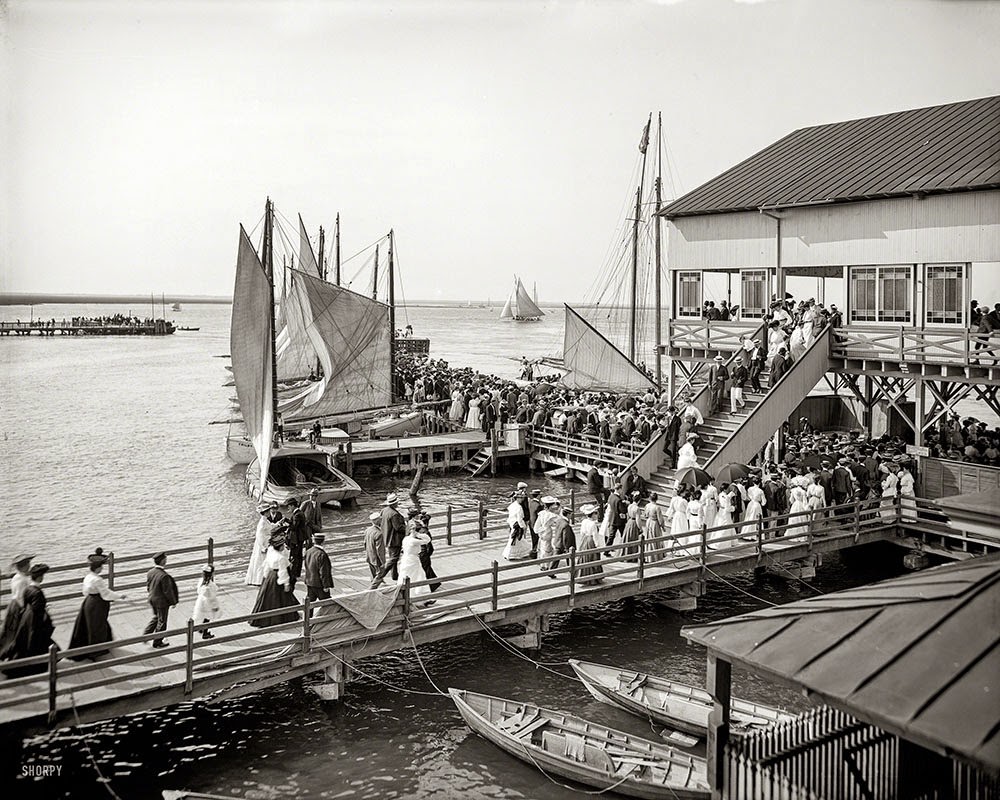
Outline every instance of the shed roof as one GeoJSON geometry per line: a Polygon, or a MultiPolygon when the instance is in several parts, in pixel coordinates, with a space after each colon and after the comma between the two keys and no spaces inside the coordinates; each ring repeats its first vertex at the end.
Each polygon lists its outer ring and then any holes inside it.
{"type": "Polygon", "coordinates": [[[909,195],[974,190],[1000,186],[1000,95],[801,129],[793,132],[666,206],[660,213],[668,218],[769,208],[909,195]]]}
{"type": "Polygon", "coordinates": [[[729,661],[793,685],[854,716],[928,748],[964,759],[993,773],[1000,773],[1000,557],[992,556],[931,569],[870,585],[830,594],[682,630],[683,635],[729,661]]]}

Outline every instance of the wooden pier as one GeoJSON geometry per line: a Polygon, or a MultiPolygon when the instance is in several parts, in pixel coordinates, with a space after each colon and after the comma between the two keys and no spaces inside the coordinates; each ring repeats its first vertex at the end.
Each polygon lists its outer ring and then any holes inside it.
{"type": "MultiPolygon", "coordinates": [[[[0,681],[0,730],[16,735],[154,709],[194,699],[236,697],[313,672],[325,677],[325,697],[338,697],[343,692],[353,661],[383,652],[408,649],[494,627],[523,625],[520,646],[540,646],[548,615],[631,596],[672,590],[679,607],[691,607],[707,581],[770,565],[821,558],[821,554],[876,541],[900,541],[903,512],[899,505],[884,507],[858,503],[828,510],[828,516],[812,520],[804,534],[799,519],[790,527],[787,515],[772,529],[759,522],[740,529],[703,530],[682,548],[671,536],[637,542],[637,552],[623,555],[620,544],[591,551],[602,556],[603,582],[593,584],[580,574],[579,553],[573,552],[549,559],[505,563],[499,558],[507,535],[505,511],[478,506],[440,509],[431,522],[436,544],[434,562],[442,587],[432,595],[437,604],[425,607],[427,581],[380,589],[389,613],[374,629],[365,628],[346,608],[367,590],[370,574],[363,556],[362,526],[329,527],[326,548],[334,562],[335,598],[308,605],[298,621],[258,630],[246,623],[274,613],[248,614],[258,589],[243,585],[249,541],[215,542],[168,551],[168,568],[181,586],[181,600],[166,634],[141,633],[150,613],[145,600],[145,576],[153,554],[114,555],[108,569],[109,582],[130,599],[112,604],[111,623],[117,638],[112,653],[93,662],[70,660],[107,645],[65,650],[80,598],[81,565],[53,567],[44,584],[61,649],[3,666],[44,665],[42,674],[0,681]],[[214,563],[224,618],[205,625],[188,620],[202,564],[214,563]],[[150,642],[161,634],[171,645],[154,651],[150,642]],[[203,630],[211,630],[216,638],[202,639],[203,630]]],[[[922,504],[921,516],[944,518],[934,504],[922,504]]]]}
{"type": "Polygon", "coordinates": [[[64,320],[60,321],[0,322],[0,336],[26,336],[36,334],[43,336],[65,335],[76,336],[157,336],[173,334],[176,329],[171,321],[160,319],[138,324],[108,324],[92,322],[77,322],[64,320]]]}

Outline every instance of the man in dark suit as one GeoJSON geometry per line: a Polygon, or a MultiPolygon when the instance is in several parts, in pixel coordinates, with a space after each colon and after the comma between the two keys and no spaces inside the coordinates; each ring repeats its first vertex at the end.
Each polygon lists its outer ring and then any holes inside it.
{"type": "Polygon", "coordinates": [[[821,464],[821,469],[819,473],[819,482],[824,490],[824,502],[827,507],[833,504],[832,477],[832,462],[828,460],[824,459],[821,464]]]}
{"type": "Polygon", "coordinates": [[[670,459],[671,469],[676,467],[678,451],[678,442],[680,422],[680,416],[677,412],[676,406],[669,404],[663,423],[665,433],[663,451],[670,459]]]}
{"type": "Polygon", "coordinates": [[[772,360],[770,370],[770,382],[772,388],[789,369],[791,365],[787,357],[785,348],[781,347],[776,355],[772,360]]]}
{"type": "Polygon", "coordinates": [[[305,548],[309,546],[309,541],[312,530],[299,506],[298,498],[292,497],[287,502],[289,509],[287,517],[288,523],[286,538],[290,564],[289,569],[289,575],[294,580],[299,580],[302,570],[303,555],[305,548]]]}
{"type": "Polygon", "coordinates": [[[587,474],[587,489],[594,499],[598,507],[599,520],[603,520],[604,511],[607,495],[604,486],[604,478],[600,471],[603,466],[603,462],[596,462],[590,469],[587,474]]]}
{"type": "Polygon", "coordinates": [[[776,527],[779,521],[777,517],[785,512],[785,487],[776,474],[771,473],[763,483],[762,487],[766,500],[766,506],[763,512],[767,528],[772,529],[776,527]]]}
{"type": "MultiPolygon", "coordinates": [[[[147,634],[164,631],[167,627],[167,620],[169,609],[177,604],[179,599],[177,585],[174,579],[166,570],[167,557],[164,552],[160,552],[153,556],[154,566],[147,574],[146,578],[148,601],[153,611],[153,616],[143,632],[147,634]]],[[[157,648],[169,646],[162,637],[153,640],[152,647],[157,648]]]]}
{"type": "Polygon", "coordinates": [[[761,392],[760,376],[765,366],[766,360],[766,355],[760,345],[760,340],[754,339],[752,342],[752,348],[750,352],[749,375],[752,391],[757,392],[761,392]]]}
{"type": "Polygon", "coordinates": [[[710,413],[714,413],[721,409],[723,396],[726,388],[726,383],[730,376],[722,355],[718,354],[714,357],[714,362],[709,371],[708,382],[711,395],[711,404],[710,413]]]}
{"type": "Polygon", "coordinates": [[[398,562],[401,555],[401,547],[402,541],[406,534],[406,522],[397,508],[398,498],[396,493],[389,493],[384,503],[380,521],[383,538],[386,548],[386,560],[371,583],[370,588],[377,588],[390,572],[394,581],[398,579],[398,562]]]}
{"type": "Polygon", "coordinates": [[[540,499],[541,493],[541,489],[532,489],[527,502],[528,511],[525,518],[528,524],[528,528],[531,536],[532,546],[530,557],[537,558],[537,551],[538,535],[535,529],[537,518],[539,513],[543,507],[540,499]]]}
{"type": "Polygon", "coordinates": [[[611,493],[608,498],[607,507],[607,512],[610,517],[609,522],[609,527],[611,535],[607,543],[610,545],[624,529],[626,520],[626,506],[622,498],[620,485],[616,483],[613,488],[611,493]]]}
{"type": "MultiPolygon", "coordinates": [[[[847,458],[843,457],[839,459],[837,467],[833,470],[831,487],[833,495],[833,504],[837,506],[845,504],[850,501],[853,491],[853,477],[848,467],[849,462],[847,458]]],[[[836,512],[839,515],[847,512],[843,510],[836,512]]]]}
{"type": "Polygon", "coordinates": [[[303,579],[307,589],[307,599],[311,601],[330,599],[330,590],[334,585],[330,557],[322,546],[325,539],[325,533],[318,532],[313,534],[313,544],[306,550],[303,561],[304,571],[303,579]]]}

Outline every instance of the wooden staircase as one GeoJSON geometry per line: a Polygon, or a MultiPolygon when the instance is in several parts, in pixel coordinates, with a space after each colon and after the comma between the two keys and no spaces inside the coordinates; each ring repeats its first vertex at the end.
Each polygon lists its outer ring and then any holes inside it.
{"type": "Polygon", "coordinates": [[[467,461],[461,468],[475,477],[481,475],[489,469],[492,461],[491,448],[487,445],[476,452],[474,456],[467,461]]]}

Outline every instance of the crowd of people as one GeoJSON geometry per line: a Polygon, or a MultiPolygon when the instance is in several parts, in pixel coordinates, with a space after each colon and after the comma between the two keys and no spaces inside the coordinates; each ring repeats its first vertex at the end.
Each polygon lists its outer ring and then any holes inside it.
{"type": "Polygon", "coordinates": [[[941,416],[936,426],[925,433],[925,444],[929,449],[932,457],[992,466],[1000,466],[1000,424],[990,428],[987,423],[970,416],[961,418],[956,413],[950,413],[941,416]]]}

